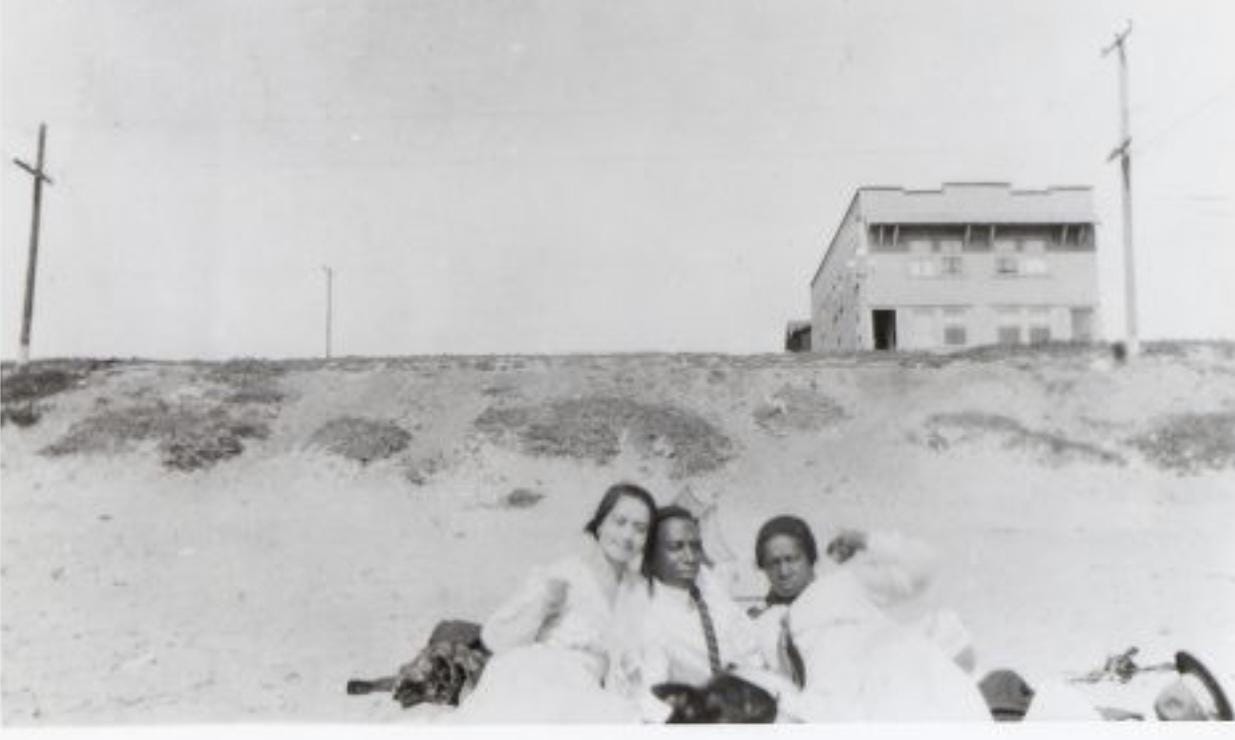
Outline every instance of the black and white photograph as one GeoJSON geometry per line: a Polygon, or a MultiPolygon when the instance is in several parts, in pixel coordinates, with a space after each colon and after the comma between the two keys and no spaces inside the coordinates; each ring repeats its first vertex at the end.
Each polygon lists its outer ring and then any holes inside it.
{"type": "Polygon", "coordinates": [[[0,725],[6,731],[302,727],[332,733],[563,729],[648,732],[659,724],[782,724],[843,733],[910,724],[940,736],[1008,723],[1094,732],[1232,721],[1235,663],[1235,4],[1217,0],[3,0],[0,10],[0,725]]]}

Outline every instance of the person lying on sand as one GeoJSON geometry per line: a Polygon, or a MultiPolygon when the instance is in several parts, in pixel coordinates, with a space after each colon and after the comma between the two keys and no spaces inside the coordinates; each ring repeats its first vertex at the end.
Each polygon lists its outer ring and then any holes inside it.
{"type": "Polygon", "coordinates": [[[450,720],[467,723],[494,722],[634,722],[639,711],[633,698],[633,679],[619,657],[633,651],[624,641],[634,634],[647,605],[649,585],[636,569],[643,560],[650,559],[648,531],[657,512],[654,500],[645,489],[625,482],[608,488],[587,526],[578,551],[544,568],[534,569],[521,589],[482,624],[481,641],[493,653],[474,691],[461,704],[450,720]]]}
{"type": "MultiPolygon", "coordinates": [[[[1058,681],[1044,681],[1032,687],[1017,673],[1009,669],[994,669],[982,679],[979,686],[994,718],[999,721],[1079,721],[1101,719],[1109,720],[1208,721],[1233,721],[1232,707],[1225,693],[1215,677],[1201,661],[1187,651],[1178,651],[1172,663],[1165,664],[1172,674],[1159,689],[1151,708],[1137,710],[1093,705],[1083,693],[1058,681]]],[[[1132,665],[1130,674],[1139,671],[1132,665]]]]}

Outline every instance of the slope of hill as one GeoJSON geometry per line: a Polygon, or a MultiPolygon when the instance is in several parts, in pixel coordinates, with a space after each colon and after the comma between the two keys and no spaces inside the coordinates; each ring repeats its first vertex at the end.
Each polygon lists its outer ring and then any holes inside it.
{"type": "Polygon", "coordinates": [[[959,611],[972,633],[982,668],[1011,666],[1040,678],[1080,673],[1132,644],[1151,662],[1183,647],[1208,657],[1228,687],[1235,683],[1235,581],[1235,347],[1229,344],[1162,344],[1131,365],[1116,365],[1105,348],[1067,347],[978,351],[956,356],[711,356],[433,357],[270,362],[190,363],[50,361],[4,375],[2,538],[3,719],[7,723],[281,720],[401,721],[412,717],[385,698],[343,696],[346,678],[387,672],[412,655],[437,618],[483,616],[533,564],[552,558],[581,527],[604,487],[622,478],[643,483],[663,502],[683,500],[708,511],[707,546],[731,573],[736,592],[753,596],[762,588],[751,550],[756,527],[769,515],[788,511],[807,517],[824,540],[841,527],[902,531],[932,543],[940,566],[928,600],[959,611]]]}

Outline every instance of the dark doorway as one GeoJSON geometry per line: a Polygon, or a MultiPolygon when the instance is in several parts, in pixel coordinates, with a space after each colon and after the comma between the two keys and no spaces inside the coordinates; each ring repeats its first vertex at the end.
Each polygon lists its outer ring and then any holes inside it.
{"type": "Polygon", "coordinates": [[[895,350],[897,345],[896,328],[896,311],[889,309],[872,310],[874,349],[879,350],[895,350]]]}

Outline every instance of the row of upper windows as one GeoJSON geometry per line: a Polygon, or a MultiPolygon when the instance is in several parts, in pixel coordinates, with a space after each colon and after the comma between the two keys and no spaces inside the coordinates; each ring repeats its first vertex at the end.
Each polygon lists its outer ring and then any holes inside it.
{"type": "Polygon", "coordinates": [[[959,225],[874,224],[869,227],[869,244],[877,251],[909,251],[943,253],[954,253],[964,251],[993,251],[1014,252],[1080,249],[1092,248],[1094,236],[1092,224],[1015,225],[976,224],[959,225]]]}
{"type": "Polygon", "coordinates": [[[979,307],[972,305],[913,306],[903,310],[908,310],[914,317],[933,317],[939,314],[945,317],[967,317],[976,309],[982,311],[989,309],[1000,317],[1039,317],[1049,315],[1052,311],[1057,310],[1060,306],[1045,304],[991,304],[979,307]]]}
{"type": "MultiPolygon", "coordinates": [[[[906,264],[909,276],[915,278],[962,277],[966,274],[964,257],[960,255],[946,255],[939,257],[919,257],[908,260],[906,264]]],[[[1015,255],[1000,255],[995,258],[993,275],[1001,277],[1036,276],[1049,276],[1049,262],[1042,257],[1015,255]]]]}

